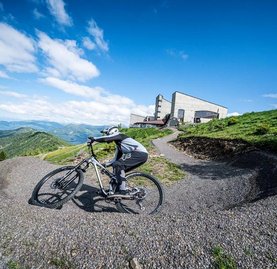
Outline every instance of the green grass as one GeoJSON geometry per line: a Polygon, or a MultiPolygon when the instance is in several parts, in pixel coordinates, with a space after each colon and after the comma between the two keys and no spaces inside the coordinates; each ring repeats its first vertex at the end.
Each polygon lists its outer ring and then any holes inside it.
{"type": "Polygon", "coordinates": [[[221,247],[219,246],[217,246],[213,248],[212,252],[214,260],[214,268],[219,269],[236,269],[237,267],[235,260],[229,255],[225,253],[221,247]]]}
{"type": "Polygon", "coordinates": [[[68,260],[65,258],[54,258],[49,261],[50,266],[51,265],[53,265],[57,268],[64,269],[72,269],[74,268],[72,263],[68,260]]]}
{"type": "Polygon", "coordinates": [[[152,157],[143,165],[137,169],[138,171],[150,174],[158,178],[164,184],[169,185],[174,182],[183,179],[185,176],[185,174],[181,167],[168,161],[168,160],[163,157],[152,157]]]}
{"type": "Polygon", "coordinates": [[[153,146],[151,142],[154,139],[168,135],[172,133],[172,130],[168,129],[162,129],[162,130],[155,128],[125,128],[121,130],[122,132],[123,133],[133,138],[141,143],[146,147],[149,149],[154,147],[153,146]]]}
{"type": "Polygon", "coordinates": [[[43,158],[44,159],[52,163],[59,164],[65,164],[70,162],[81,153],[81,152],[86,150],[86,145],[84,144],[80,144],[82,145],[69,146],[61,148],[52,152],[50,152],[44,155],[43,158]]]}
{"type": "MultiPolygon", "coordinates": [[[[81,145],[68,146],[43,155],[43,159],[55,164],[67,164],[71,163],[79,156],[83,157],[81,158],[89,157],[89,153],[88,148],[86,144],[79,144],[81,145]]],[[[100,144],[95,144],[93,147],[96,154],[99,159],[100,160],[106,157],[113,152],[114,152],[115,146],[115,145],[111,143],[112,144],[102,143],[103,144],[98,143],[100,144]]]]}
{"type": "Polygon", "coordinates": [[[10,269],[23,269],[23,267],[21,267],[21,266],[18,262],[11,260],[9,260],[7,264],[7,268],[10,269]]]}
{"type": "Polygon", "coordinates": [[[277,110],[270,110],[272,111],[257,112],[247,113],[241,116],[227,118],[219,120],[211,120],[210,122],[201,124],[185,126],[181,126],[180,129],[184,132],[179,136],[183,138],[188,137],[200,137],[217,138],[231,140],[237,139],[242,140],[262,149],[268,149],[272,151],[277,152],[277,110]]]}

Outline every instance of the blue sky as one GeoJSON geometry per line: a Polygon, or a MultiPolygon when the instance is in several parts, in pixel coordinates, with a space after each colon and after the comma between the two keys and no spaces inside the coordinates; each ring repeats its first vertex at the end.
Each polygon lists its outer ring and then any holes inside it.
{"type": "Polygon", "coordinates": [[[129,0],[77,0],[0,0],[0,120],[32,119],[49,120],[63,122],[79,122],[93,124],[128,124],[130,112],[144,115],[153,113],[155,98],[160,92],[169,101],[174,91],[180,91],[228,107],[229,114],[241,114],[246,112],[277,109],[277,0],[245,0],[241,1],[201,0],[189,1],[181,0],[141,1],[129,0]]]}

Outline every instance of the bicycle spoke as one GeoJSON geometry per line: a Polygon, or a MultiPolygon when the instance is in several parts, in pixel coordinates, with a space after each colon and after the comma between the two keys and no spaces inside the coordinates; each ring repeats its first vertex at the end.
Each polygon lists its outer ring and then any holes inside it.
{"type": "Polygon", "coordinates": [[[158,181],[154,178],[146,174],[140,173],[134,173],[127,176],[127,183],[132,199],[126,200],[128,199],[121,200],[117,205],[119,210],[125,212],[135,214],[140,214],[144,215],[153,214],[157,212],[161,205],[163,200],[163,194],[162,189],[158,181]]]}
{"type": "Polygon", "coordinates": [[[74,197],[74,196],[81,187],[83,182],[83,174],[80,170],[76,170],[72,167],[62,167],[55,170],[47,175],[39,182],[34,191],[33,195],[35,201],[47,207],[55,208],[58,207],[70,199],[74,197]]]}

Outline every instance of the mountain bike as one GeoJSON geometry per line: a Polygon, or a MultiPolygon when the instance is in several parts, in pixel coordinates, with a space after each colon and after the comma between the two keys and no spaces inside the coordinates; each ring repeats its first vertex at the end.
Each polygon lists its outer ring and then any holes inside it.
{"type": "Polygon", "coordinates": [[[154,214],[159,212],[163,203],[164,197],[163,189],[161,183],[154,176],[140,172],[132,172],[126,175],[128,195],[114,195],[117,187],[115,174],[110,171],[102,164],[98,161],[93,149],[92,143],[88,143],[88,147],[90,152],[90,157],[84,159],[74,166],[66,166],[58,168],[49,173],[42,178],[34,188],[31,199],[32,204],[54,209],[59,208],[65,203],[74,198],[76,194],[82,187],[84,180],[84,174],[89,167],[93,166],[99,185],[98,194],[108,203],[114,202],[118,210],[123,213],[142,214],[154,214]],[[103,182],[101,174],[107,176],[109,180],[107,188],[105,188],[103,182]]]}

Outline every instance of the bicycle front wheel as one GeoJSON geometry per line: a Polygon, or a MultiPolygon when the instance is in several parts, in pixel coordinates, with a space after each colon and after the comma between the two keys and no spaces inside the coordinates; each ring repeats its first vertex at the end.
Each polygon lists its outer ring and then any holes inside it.
{"type": "Polygon", "coordinates": [[[50,208],[58,208],[66,202],[73,198],[75,194],[79,191],[82,186],[84,178],[83,172],[79,169],[75,169],[74,166],[66,166],[57,169],[51,172],[41,179],[36,186],[33,192],[31,200],[33,204],[42,206],[50,208]]]}
{"type": "Polygon", "coordinates": [[[118,210],[124,213],[140,214],[145,215],[154,214],[158,212],[161,208],[164,199],[164,195],[162,187],[158,180],[152,176],[144,173],[134,172],[127,175],[126,177],[128,189],[130,193],[131,199],[123,199],[117,202],[116,205],[118,210]]]}

